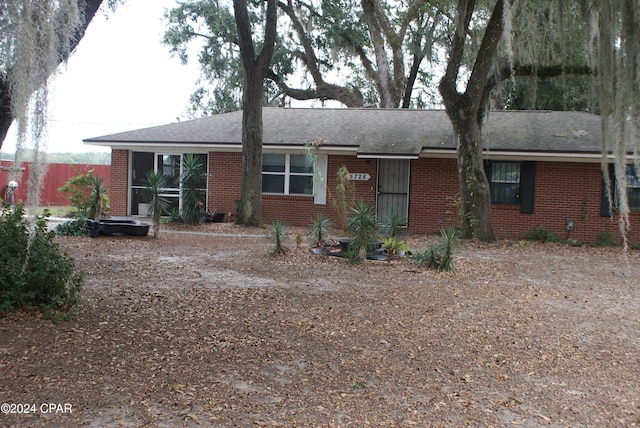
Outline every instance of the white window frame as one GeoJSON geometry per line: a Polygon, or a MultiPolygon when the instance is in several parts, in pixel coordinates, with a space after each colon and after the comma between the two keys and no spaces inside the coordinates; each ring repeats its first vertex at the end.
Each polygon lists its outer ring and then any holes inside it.
{"type": "Polygon", "coordinates": [[[312,186],[312,192],[308,194],[294,193],[290,193],[290,180],[291,176],[301,176],[310,177],[313,184],[314,175],[313,171],[309,173],[297,173],[291,172],[291,157],[292,155],[305,157],[305,154],[300,154],[292,153],[294,154],[270,153],[265,153],[265,155],[269,154],[280,155],[285,155],[285,170],[281,172],[268,172],[262,171],[262,175],[284,176],[284,193],[272,192],[263,192],[263,194],[270,195],[302,196],[314,197],[314,190],[312,186]]]}

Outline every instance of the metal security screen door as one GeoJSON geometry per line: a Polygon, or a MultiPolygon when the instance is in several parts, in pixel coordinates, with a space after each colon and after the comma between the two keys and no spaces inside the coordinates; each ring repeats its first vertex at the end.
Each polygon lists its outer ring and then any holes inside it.
{"type": "Polygon", "coordinates": [[[407,225],[408,217],[409,187],[409,179],[410,161],[403,159],[378,159],[378,173],[377,214],[378,220],[383,223],[388,222],[393,215],[396,215],[401,225],[407,225]]]}

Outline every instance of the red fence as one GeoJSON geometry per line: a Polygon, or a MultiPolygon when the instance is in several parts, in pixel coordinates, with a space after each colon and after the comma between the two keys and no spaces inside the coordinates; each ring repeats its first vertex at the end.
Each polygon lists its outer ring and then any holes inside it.
{"type": "MultiPolygon", "coordinates": [[[[45,165],[47,168],[44,180],[43,187],[40,192],[40,206],[59,206],[69,205],[69,201],[66,193],[62,193],[57,190],[70,180],[69,179],[79,174],[85,174],[90,171],[95,175],[103,179],[106,187],[110,189],[110,177],[111,165],[67,164],[50,163],[45,165]]],[[[4,202],[8,201],[8,193],[9,169],[14,168],[14,161],[0,161],[0,199],[4,202]]],[[[27,194],[27,183],[29,178],[31,163],[22,163],[23,170],[14,197],[15,202],[26,202],[27,194]]]]}

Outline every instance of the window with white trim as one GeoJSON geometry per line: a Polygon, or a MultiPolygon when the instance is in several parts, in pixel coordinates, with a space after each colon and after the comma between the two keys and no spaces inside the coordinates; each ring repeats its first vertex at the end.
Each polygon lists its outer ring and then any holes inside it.
{"type": "Polygon", "coordinates": [[[309,157],[304,154],[264,154],[262,166],[262,193],[273,194],[296,195],[313,195],[313,162],[309,157]]]}

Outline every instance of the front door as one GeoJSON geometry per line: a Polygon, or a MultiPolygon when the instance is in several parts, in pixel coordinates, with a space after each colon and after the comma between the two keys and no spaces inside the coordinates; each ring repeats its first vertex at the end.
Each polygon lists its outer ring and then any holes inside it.
{"type": "Polygon", "coordinates": [[[377,184],[378,188],[377,197],[377,218],[382,223],[388,223],[393,216],[397,216],[399,224],[407,226],[408,220],[409,192],[409,181],[410,161],[405,159],[378,159],[378,165],[377,184]]]}

